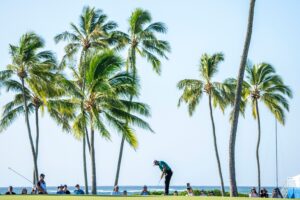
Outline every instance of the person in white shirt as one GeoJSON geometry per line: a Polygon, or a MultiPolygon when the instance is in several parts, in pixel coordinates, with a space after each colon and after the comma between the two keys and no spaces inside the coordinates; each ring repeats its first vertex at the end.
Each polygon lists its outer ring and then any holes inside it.
{"type": "Polygon", "coordinates": [[[120,191],[119,193],[119,187],[116,185],[114,188],[114,189],[111,195],[118,196],[122,195],[120,191]]]}
{"type": "Polygon", "coordinates": [[[256,188],[252,188],[250,194],[249,192],[249,197],[252,198],[258,197],[258,192],[257,194],[256,188]]]}

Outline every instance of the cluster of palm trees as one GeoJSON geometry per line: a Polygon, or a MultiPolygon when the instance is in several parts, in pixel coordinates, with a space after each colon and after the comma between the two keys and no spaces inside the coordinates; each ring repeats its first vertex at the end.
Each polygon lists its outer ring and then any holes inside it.
{"type": "MultiPolygon", "coordinates": [[[[51,51],[44,50],[44,42],[42,38],[33,32],[26,33],[22,35],[17,45],[10,45],[11,64],[7,65],[6,69],[0,72],[0,87],[14,93],[13,99],[4,106],[0,121],[0,132],[4,131],[20,115],[24,116],[34,164],[33,179],[34,184],[38,179],[38,163],[40,128],[39,123],[39,115],[47,110],[52,119],[67,132],[71,132],[77,138],[82,140],[83,166],[84,171],[85,191],[88,195],[87,154],[91,157],[91,194],[97,194],[95,150],[95,134],[99,133],[101,137],[110,140],[112,130],[118,132],[122,138],[121,142],[116,176],[114,185],[118,184],[125,140],[133,149],[138,147],[134,126],[154,132],[144,118],[150,117],[150,109],[148,105],[138,101],[140,87],[136,61],[138,56],[147,60],[158,75],[161,70],[161,59],[168,59],[166,54],[170,52],[170,46],[168,42],[158,38],[159,34],[165,34],[168,30],[163,22],[152,22],[151,14],[147,11],[142,9],[134,10],[128,20],[128,32],[118,31],[117,23],[108,20],[107,16],[100,10],[86,6],[80,16],[78,25],[71,23],[69,30],[55,36],[54,41],[65,43],[65,54],[59,63],[51,51]],[[32,113],[35,119],[35,133],[34,135],[29,120],[32,113]],[[120,51],[128,51],[125,59],[119,55],[120,51]]],[[[199,70],[200,79],[184,79],[177,83],[178,89],[183,91],[178,103],[178,107],[183,103],[187,103],[189,115],[193,114],[203,95],[207,94],[209,107],[215,153],[220,181],[222,195],[225,194],[224,183],[217,143],[216,126],[214,121],[213,108],[220,108],[223,113],[227,107],[234,107],[229,117],[232,124],[229,147],[230,151],[229,161],[230,171],[231,195],[237,197],[234,162],[234,151],[236,132],[239,113],[245,115],[246,106],[251,105],[253,117],[257,120],[258,128],[258,137],[256,151],[258,175],[258,186],[260,191],[260,166],[259,153],[261,130],[259,107],[261,102],[266,106],[280,123],[285,124],[285,112],[289,110],[288,98],[292,97],[292,91],[284,83],[271,64],[266,63],[252,64],[246,62],[251,38],[255,0],[251,0],[247,35],[242,57],[238,79],[228,78],[222,82],[214,81],[213,77],[218,71],[219,64],[225,59],[223,53],[203,54],[200,61],[199,70]],[[246,71],[246,80],[242,79],[246,71]]]]}
{"type": "MultiPolygon", "coordinates": [[[[259,152],[261,132],[261,124],[259,112],[259,102],[264,104],[281,124],[285,124],[285,111],[289,111],[289,104],[287,99],[292,97],[291,89],[285,85],[282,79],[276,72],[273,66],[267,63],[261,63],[252,65],[249,61],[246,66],[246,79],[243,83],[240,108],[239,107],[239,112],[245,116],[246,105],[250,105],[252,110],[252,114],[258,125],[258,137],[256,151],[258,178],[258,191],[260,191],[261,183],[260,167],[259,152]]],[[[221,186],[221,192],[223,196],[225,194],[223,177],[222,172],[218,149],[215,124],[213,114],[213,108],[219,107],[223,113],[226,107],[234,105],[235,95],[237,84],[237,80],[233,78],[229,78],[222,82],[216,82],[212,80],[213,76],[218,72],[218,64],[223,61],[224,57],[222,53],[217,53],[212,55],[204,54],[202,55],[199,68],[200,79],[185,79],[180,81],[177,86],[183,93],[179,99],[178,106],[183,102],[188,105],[189,114],[192,115],[200,101],[204,93],[208,95],[208,99],[214,146],[221,186]]],[[[228,118],[232,121],[233,117],[233,111],[228,118]]]]}
{"type": "Polygon", "coordinates": [[[112,130],[119,133],[122,139],[115,184],[118,184],[122,156],[125,140],[132,148],[137,148],[138,142],[133,127],[137,127],[154,132],[144,118],[151,116],[149,106],[138,101],[140,86],[137,72],[136,59],[139,56],[147,59],[156,73],[160,74],[161,58],[167,59],[166,54],[171,50],[168,42],[158,38],[158,34],[163,34],[167,32],[166,25],[160,22],[152,22],[151,14],[147,11],[142,9],[137,9],[133,11],[129,19],[129,28],[128,33],[117,30],[117,23],[108,20],[107,16],[101,10],[85,6],[79,20],[78,26],[71,22],[71,29],[55,36],[55,42],[65,42],[65,54],[59,63],[52,52],[44,50],[44,40],[34,32],[24,33],[17,45],[10,45],[11,64],[7,65],[7,69],[0,72],[0,87],[14,93],[14,98],[4,106],[0,121],[0,131],[4,131],[19,115],[24,115],[33,158],[34,168],[33,183],[38,182],[38,155],[40,131],[39,122],[39,113],[47,111],[51,117],[65,131],[73,133],[76,138],[82,139],[85,191],[88,195],[88,183],[86,154],[89,153],[91,162],[91,194],[97,194],[95,150],[95,132],[99,133],[101,137],[110,140],[112,130]],[[31,113],[35,118],[35,139],[29,120],[31,113]],[[128,51],[127,57],[123,58],[119,55],[119,51],[128,51]],[[67,75],[71,72],[72,76],[67,75]]]}

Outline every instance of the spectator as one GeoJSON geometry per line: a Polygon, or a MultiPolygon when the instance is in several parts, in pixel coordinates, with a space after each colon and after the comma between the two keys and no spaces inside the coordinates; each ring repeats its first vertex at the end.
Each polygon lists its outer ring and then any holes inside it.
{"type": "Polygon", "coordinates": [[[145,196],[150,195],[149,191],[147,190],[147,186],[145,185],[144,184],[143,189],[140,195],[145,196]]]}
{"type": "Polygon", "coordinates": [[[126,190],[123,191],[123,196],[127,196],[128,195],[126,190]]]}
{"type": "Polygon", "coordinates": [[[84,193],[84,191],[80,189],[80,187],[78,183],[75,187],[74,194],[79,195],[83,195],[84,193]]]}
{"type": "Polygon", "coordinates": [[[185,196],[194,196],[194,195],[193,191],[191,187],[188,187],[187,190],[187,195],[185,196]]]}
{"type": "Polygon", "coordinates": [[[65,184],[63,189],[65,194],[71,194],[69,190],[68,191],[68,186],[66,185],[65,184]]]}
{"type": "Polygon", "coordinates": [[[27,189],[25,188],[23,188],[21,194],[23,195],[27,195],[27,189]]]}
{"type": "Polygon", "coordinates": [[[178,191],[176,189],[173,194],[174,196],[178,196],[178,191]]]}
{"type": "Polygon", "coordinates": [[[249,197],[254,198],[254,197],[258,197],[258,194],[255,187],[253,187],[250,192],[249,195],[249,197]]]}
{"type": "Polygon", "coordinates": [[[58,186],[58,189],[56,194],[65,194],[64,187],[65,186],[60,185],[62,186],[58,186]]]}
{"type": "Polygon", "coordinates": [[[13,192],[13,188],[14,187],[10,186],[9,185],[8,190],[5,194],[6,195],[14,195],[17,193],[13,192]]]}
{"type": "Polygon", "coordinates": [[[37,184],[37,188],[38,194],[47,194],[47,190],[46,183],[44,179],[45,179],[45,175],[43,174],[41,174],[40,177],[40,179],[37,184]]]}
{"type": "Polygon", "coordinates": [[[113,193],[112,191],[112,195],[117,196],[121,195],[121,193],[119,191],[119,187],[116,185],[114,188],[113,193]]]}
{"type": "Polygon", "coordinates": [[[262,188],[260,193],[260,197],[263,198],[268,198],[269,197],[268,192],[265,188],[262,188]]]}
{"type": "Polygon", "coordinates": [[[272,198],[283,198],[283,197],[279,189],[280,188],[275,188],[272,193],[272,198]]]}
{"type": "Polygon", "coordinates": [[[200,195],[201,196],[207,196],[204,191],[205,190],[201,190],[200,195]]]}
{"type": "Polygon", "coordinates": [[[212,191],[211,190],[208,194],[208,196],[214,196],[214,192],[212,191]]]}

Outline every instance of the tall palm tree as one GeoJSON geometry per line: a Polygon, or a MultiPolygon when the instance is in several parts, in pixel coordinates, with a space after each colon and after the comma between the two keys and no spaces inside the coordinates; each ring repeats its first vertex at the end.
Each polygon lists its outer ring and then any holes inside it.
{"type": "Polygon", "coordinates": [[[213,138],[214,144],[215,155],[217,160],[218,170],[219,175],[220,179],[222,196],[226,195],[225,194],[224,184],[219,155],[218,150],[216,132],[215,128],[215,124],[213,114],[213,107],[219,107],[223,112],[230,101],[230,94],[226,94],[226,86],[219,82],[213,82],[212,78],[217,72],[219,63],[223,61],[224,57],[222,53],[217,53],[212,55],[204,54],[202,55],[199,68],[200,74],[200,79],[185,79],[180,81],[177,85],[178,89],[183,90],[183,93],[179,99],[178,106],[180,106],[182,102],[188,103],[188,110],[190,115],[193,115],[196,107],[200,102],[204,92],[208,95],[208,99],[212,129],[213,138]]]}
{"type": "Polygon", "coordinates": [[[32,32],[29,32],[22,35],[18,45],[10,45],[10,52],[12,59],[12,64],[8,65],[6,70],[0,72],[0,87],[5,82],[9,80],[14,81],[18,78],[21,83],[23,102],[23,106],[25,117],[25,121],[27,128],[33,159],[35,173],[33,182],[36,183],[38,179],[38,170],[36,150],[34,144],[32,136],[31,129],[29,121],[29,112],[26,95],[25,88],[25,82],[29,81],[33,79],[40,81],[45,81],[48,76],[48,71],[52,69],[56,66],[56,61],[54,56],[52,52],[48,51],[40,51],[44,46],[44,42],[39,36],[32,32]]]}
{"type": "Polygon", "coordinates": [[[247,31],[241,59],[238,75],[238,83],[236,88],[234,104],[233,111],[233,115],[231,125],[229,144],[229,159],[230,191],[230,196],[233,197],[237,197],[238,193],[236,181],[235,164],[235,146],[238,121],[240,109],[241,99],[242,86],[244,77],[245,68],[246,64],[251,40],[253,23],[254,14],[255,2],[257,0],[250,0],[249,16],[248,17],[247,31]]]}
{"type": "Polygon", "coordinates": [[[99,131],[100,135],[106,139],[110,139],[110,131],[108,130],[105,122],[109,122],[110,125],[123,135],[128,143],[135,148],[137,147],[137,141],[134,133],[130,126],[131,125],[136,125],[142,128],[151,130],[150,126],[144,121],[135,115],[126,111],[129,109],[138,114],[145,116],[149,116],[149,107],[139,102],[133,102],[126,100],[129,95],[135,95],[137,92],[137,81],[130,74],[120,71],[122,67],[123,63],[121,58],[111,51],[106,51],[92,56],[86,60],[89,62],[86,77],[86,92],[82,93],[78,84],[78,79],[80,76],[74,70],[75,80],[66,82],[64,84],[68,91],[70,91],[73,97],[69,100],[80,108],[81,104],[82,95],[84,95],[84,112],[77,115],[74,121],[73,128],[75,135],[79,137],[83,135],[85,131],[85,126],[84,122],[89,125],[91,136],[90,144],[91,148],[90,153],[91,158],[92,180],[92,194],[96,194],[96,172],[95,149],[95,131],[99,131]]]}
{"type": "MultiPolygon", "coordinates": [[[[165,24],[161,22],[152,22],[152,18],[150,13],[146,10],[141,9],[137,7],[132,13],[129,19],[129,27],[128,34],[119,32],[115,32],[116,38],[123,38],[122,42],[116,48],[123,48],[124,46],[128,47],[127,66],[126,64],[127,71],[133,74],[134,78],[138,77],[137,76],[137,70],[136,61],[137,55],[147,59],[147,61],[151,63],[153,69],[156,73],[160,74],[161,70],[161,63],[160,58],[164,58],[167,59],[166,53],[170,52],[170,46],[167,41],[158,39],[156,35],[158,33],[164,34],[167,32],[167,28],[165,24]]],[[[118,185],[120,171],[123,154],[124,144],[125,138],[123,137],[121,141],[116,175],[114,185],[118,185]]],[[[134,96],[130,96],[130,100],[132,100],[134,96]]]]}
{"type": "Polygon", "coordinates": [[[289,111],[289,106],[288,101],[286,97],[292,98],[292,92],[290,88],[284,84],[282,79],[276,72],[273,66],[267,63],[261,63],[256,65],[252,65],[248,64],[246,67],[246,80],[243,85],[243,101],[251,101],[252,111],[253,117],[257,120],[258,130],[258,137],[256,149],[257,168],[258,176],[258,191],[260,191],[261,185],[261,178],[260,167],[259,152],[261,133],[261,125],[259,107],[259,102],[264,103],[267,108],[273,113],[275,117],[280,123],[284,125],[285,121],[285,115],[284,110],[289,111]]]}
{"type": "MultiPolygon", "coordinates": [[[[83,93],[85,90],[85,77],[87,65],[86,64],[86,59],[88,54],[96,49],[104,49],[108,47],[116,41],[112,38],[112,34],[117,25],[114,21],[107,21],[107,15],[104,14],[102,10],[97,9],[88,7],[84,7],[80,18],[78,26],[71,22],[71,31],[66,31],[54,37],[57,43],[61,41],[67,41],[68,43],[65,47],[65,51],[66,53],[60,65],[64,66],[69,60],[73,60],[80,51],[79,64],[79,73],[82,81],[80,86],[83,93]]],[[[86,131],[83,137],[83,161],[84,171],[85,189],[85,193],[88,194],[88,182],[87,178],[86,155],[86,138],[88,137],[88,133],[86,131]]],[[[84,99],[82,99],[81,111],[83,114],[84,107],[83,103],[84,99]]]]}

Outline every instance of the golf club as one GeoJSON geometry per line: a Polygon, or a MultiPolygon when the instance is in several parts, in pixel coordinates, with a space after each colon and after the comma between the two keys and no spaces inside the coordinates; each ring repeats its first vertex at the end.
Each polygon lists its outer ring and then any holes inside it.
{"type": "Polygon", "coordinates": [[[8,169],[16,174],[29,182],[33,185],[34,185],[32,181],[31,181],[27,178],[13,169],[10,167],[8,167],[8,169]]]}

